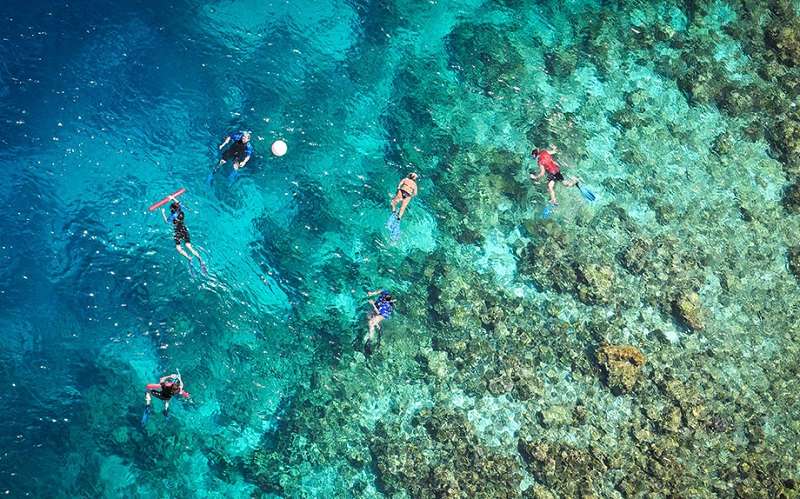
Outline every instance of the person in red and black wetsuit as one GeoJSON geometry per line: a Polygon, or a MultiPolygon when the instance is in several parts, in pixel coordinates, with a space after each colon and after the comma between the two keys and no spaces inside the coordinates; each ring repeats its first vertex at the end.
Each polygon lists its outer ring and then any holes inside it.
{"type": "Polygon", "coordinates": [[[145,417],[142,422],[146,422],[146,417],[152,412],[151,405],[151,395],[164,401],[163,416],[168,416],[170,400],[173,396],[180,395],[185,398],[189,398],[190,394],[183,389],[184,387],[180,374],[172,374],[161,377],[158,384],[150,384],[146,385],[146,400],[145,417]]]}
{"type": "Polygon", "coordinates": [[[547,185],[550,196],[550,202],[554,205],[558,204],[556,198],[554,188],[556,182],[561,182],[563,186],[570,187],[575,186],[580,179],[573,177],[569,180],[565,179],[560,170],[560,166],[553,159],[552,154],[556,153],[556,147],[551,145],[551,150],[535,148],[531,153],[531,157],[537,160],[539,168],[539,174],[530,173],[530,178],[535,181],[546,175],[548,183],[547,185]]]}

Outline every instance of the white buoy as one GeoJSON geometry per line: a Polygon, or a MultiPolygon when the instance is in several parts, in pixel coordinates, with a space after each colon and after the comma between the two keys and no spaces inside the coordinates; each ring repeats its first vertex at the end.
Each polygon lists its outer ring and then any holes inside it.
{"type": "Polygon", "coordinates": [[[274,156],[280,157],[286,154],[287,150],[287,144],[282,140],[277,140],[271,144],[271,150],[274,156]]]}

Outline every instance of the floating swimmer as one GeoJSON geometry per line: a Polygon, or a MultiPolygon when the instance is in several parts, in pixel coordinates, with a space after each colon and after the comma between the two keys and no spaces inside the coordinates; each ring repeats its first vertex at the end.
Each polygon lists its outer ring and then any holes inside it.
{"type": "Polygon", "coordinates": [[[554,187],[556,182],[560,182],[566,187],[572,187],[576,185],[579,179],[573,176],[570,180],[566,180],[560,170],[560,166],[553,159],[552,154],[557,153],[557,148],[551,144],[551,150],[535,148],[531,153],[531,157],[537,160],[539,168],[539,173],[535,174],[531,170],[530,175],[531,179],[538,182],[538,179],[546,175],[548,181],[547,185],[550,196],[550,202],[553,207],[558,206],[554,187]]]}
{"type": "Polygon", "coordinates": [[[151,400],[153,396],[164,401],[164,407],[162,414],[167,418],[169,414],[169,410],[170,400],[173,396],[180,395],[185,398],[189,398],[190,394],[184,390],[184,386],[179,370],[176,374],[172,374],[165,376],[160,379],[158,384],[147,384],[145,397],[146,405],[141,423],[142,425],[146,424],[152,411],[151,400]]]}
{"type": "Polygon", "coordinates": [[[229,180],[234,181],[238,176],[238,171],[246,165],[251,158],[254,151],[252,144],[250,141],[251,133],[247,131],[233,133],[226,137],[222,144],[218,147],[221,151],[232,141],[232,145],[222,153],[222,156],[217,165],[207,179],[208,184],[212,182],[213,176],[220,168],[224,164],[229,160],[233,160],[233,170],[229,176],[229,180]]]}
{"type": "Polygon", "coordinates": [[[200,263],[201,268],[205,273],[205,265],[199,253],[192,247],[188,230],[185,225],[184,220],[185,216],[180,204],[174,196],[170,196],[173,201],[170,206],[170,214],[168,218],[164,208],[160,209],[165,223],[172,223],[174,232],[173,236],[177,252],[189,260],[190,264],[192,263],[192,256],[185,251],[181,244],[183,241],[188,250],[197,258],[200,263]]]}
{"type": "Polygon", "coordinates": [[[367,334],[364,338],[364,352],[367,357],[373,353],[373,342],[376,349],[380,342],[382,329],[380,325],[382,321],[390,317],[394,309],[394,300],[392,296],[388,291],[382,289],[376,291],[368,292],[367,295],[372,296],[379,295],[378,299],[369,301],[372,307],[372,310],[369,315],[369,320],[368,324],[369,330],[367,334]],[[376,342],[375,333],[376,327],[378,330],[378,336],[376,342]]]}
{"type": "Polygon", "coordinates": [[[218,148],[221,150],[231,141],[234,143],[223,153],[218,165],[222,165],[227,161],[233,159],[233,168],[237,170],[244,167],[250,159],[254,151],[250,142],[251,134],[247,131],[231,133],[218,148]]]}
{"type": "Polygon", "coordinates": [[[392,213],[396,213],[397,220],[401,220],[410,200],[417,195],[418,191],[416,182],[418,175],[412,172],[407,177],[402,179],[398,185],[396,193],[391,202],[392,213]],[[396,205],[400,202],[400,207],[399,212],[396,212],[396,205]]]}

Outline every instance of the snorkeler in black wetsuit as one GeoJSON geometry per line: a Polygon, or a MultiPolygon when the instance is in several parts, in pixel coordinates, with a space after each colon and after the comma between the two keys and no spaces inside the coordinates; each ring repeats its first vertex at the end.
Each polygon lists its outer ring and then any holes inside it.
{"type": "Polygon", "coordinates": [[[231,146],[223,152],[222,157],[218,163],[218,167],[225,163],[226,161],[233,160],[234,171],[244,167],[250,159],[253,153],[253,147],[250,141],[250,132],[238,132],[229,135],[219,147],[221,151],[228,143],[232,142],[231,146]]]}
{"type": "Polygon", "coordinates": [[[204,265],[204,263],[198,252],[192,247],[188,230],[185,225],[184,220],[185,216],[180,204],[177,200],[173,198],[173,202],[170,206],[170,216],[167,217],[164,209],[162,207],[162,213],[165,223],[172,223],[174,232],[173,236],[177,251],[191,262],[193,257],[187,253],[181,245],[183,241],[186,247],[193,255],[197,257],[201,264],[204,265]]]}

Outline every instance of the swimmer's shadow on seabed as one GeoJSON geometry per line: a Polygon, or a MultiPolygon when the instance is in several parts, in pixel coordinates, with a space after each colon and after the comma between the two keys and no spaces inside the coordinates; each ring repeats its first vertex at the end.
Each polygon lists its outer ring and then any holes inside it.
{"type": "Polygon", "coordinates": [[[263,170],[258,163],[253,165],[249,164],[240,170],[234,170],[232,164],[229,162],[221,166],[212,166],[207,173],[204,182],[206,189],[212,190],[218,198],[222,198],[225,193],[235,192],[237,187],[249,180],[258,180],[263,170]]]}

